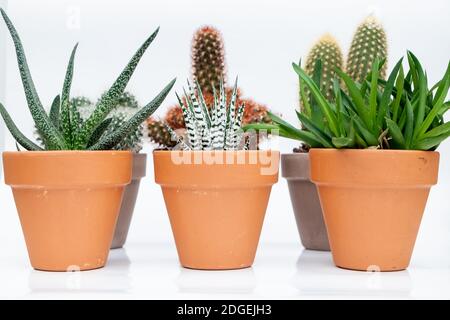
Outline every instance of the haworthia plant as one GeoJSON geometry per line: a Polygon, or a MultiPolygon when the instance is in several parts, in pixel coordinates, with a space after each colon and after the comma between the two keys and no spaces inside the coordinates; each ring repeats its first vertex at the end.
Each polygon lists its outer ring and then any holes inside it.
{"type": "Polygon", "coordinates": [[[170,82],[154,99],[141,109],[136,111],[133,115],[115,130],[108,131],[111,121],[106,118],[117,105],[117,101],[123,93],[127,84],[145,51],[157,35],[158,29],[147,39],[134,55],[112,86],[101,98],[92,114],[85,121],[81,118],[75,104],[70,103],[70,90],[72,82],[75,56],[78,44],[72,50],[65,77],[61,95],[55,98],[48,115],[43,107],[36,90],[29,69],[21,40],[13,24],[5,12],[0,8],[1,14],[9,30],[15,46],[19,69],[28,105],[38,131],[42,138],[43,148],[24,136],[13,122],[4,106],[0,103],[0,112],[9,130],[19,144],[27,150],[103,150],[115,148],[129,134],[133,131],[159,107],[175,83],[175,79],[170,82]]]}
{"type": "Polygon", "coordinates": [[[310,115],[297,112],[298,118],[306,129],[300,130],[271,113],[273,124],[269,125],[248,125],[244,129],[252,129],[276,131],[282,136],[303,141],[311,147],[332,148],[369,148],[419,150],[435,150],[441,142],[450,137],[450,122],[445,122],[443,116],[450,107],[450,101],[445,100],[449,91],[450,83],[450,61],[442,79],[429,89],[426,74],[419,61],[409,50],[407,56],[409,71],[405,74],[401,59],[397,63],[386,80],[382,79],[380,74],[384,63],[376,57],[366,81],[361,84],[351,79],[349,75],[339,69],[335,69],[340,79],[334,80],[335,101],[328,101],[323,93],[311,77],[297,64],[293,64],[294,70],[309,89],[322,112],[323,118],[314,118],[310,115]],[[341,81],[345,84],[346,90],[341,86],[341,81]]]}
{"type": "Polygon", "coordinates": [[[214,92],[214,104],[209,109],[203,98],[201,88],[197,81],[194,88],[188,81],[188,92],[185,92],[185,97],[186,103],[183,103],[181,98],[177,95],[178,99],[183,111],[184,119],[186,126],[186,139],[180,137],[169,127],[167,127],[178,147],[185,150],[234,150],[245,149],[246,145],[243,141],[243,134],[241,127],[244,109],[244,105],[236,106],[237,84],[237,78],[235,84],[230,102],[227,108],[226,95],[224,88],[223,81],[220,84],[219,93],[214,92]]]}

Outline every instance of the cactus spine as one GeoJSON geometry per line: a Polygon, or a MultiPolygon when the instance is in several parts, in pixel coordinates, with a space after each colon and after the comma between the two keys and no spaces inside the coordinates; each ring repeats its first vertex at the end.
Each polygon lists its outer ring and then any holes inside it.
{"type": "Polygon", "coordinates": [[[214,90],[218,91],[220,88],[220,81],[226,81],[226,75],[225,56],[223,39],[219,31],[213,27],[209,26],[204,26],[195,32],[192,42],[192,53],[191,57],[192,63],[192,75],[193,79],[197,80],[203,90],[203,93],[213,93],[214,90]]]}
{"type": "Polygon", "coordinates": [[[307,57],[305,65],[305,69],[308,75],[313,76],[315,66],[318,59],[320,59],[322,64],[322,68],[320,84],[321,90],[328,100],[332,100],[334,96],[333,92],[333,79],[336,77],[335,66],[343,70],[344,60],[341,48],[333,36],[329,34],[325,34],[313,45],[307,57]]]}
{"type": "MultiPolygon", "coordinates": [[[[380,59],[387,59],[387,40],[385,30],[379,21],[374,16],[369,16],[359,25],[353,37],[353,38],[347,60],[347,67],[346,71],[354,81],[362,82],[370,71],[372,67],[372,64],[376,57],[380,59]]],[[[384,79],[386,75],[387,65],[387,60],[380,71],[380,77],[384,79]]]]}

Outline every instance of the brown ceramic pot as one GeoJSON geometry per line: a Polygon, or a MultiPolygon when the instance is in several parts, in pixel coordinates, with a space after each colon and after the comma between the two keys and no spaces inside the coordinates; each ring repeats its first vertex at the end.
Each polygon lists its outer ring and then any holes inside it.
{"type": "Polygon", "coordinates": [[[290,154],[281,154],[281,160],[282,176],[287,179],[290,195],[298,230],[302,244],[306,249],[313,250],[328,251],[330,250],[328,238],[321,207],[316,186],[310,179],[310,162],[308,153],[294,153],[290,154]]]}
{"type": "Polygon", "coordinates": [[[121,202],[124,189],[131,179],[132,159],[131,151],[52,151],[36,152],[3,152],[3,159],[6,184],[11,186],[22,227],[31,263],[35,269],[50,271],[88,270],[103,267],[107,259],[121,202]]]}
{"type": "Polygon", "coordinates": [[[439,157],[438,152],[424,151],[380,150],[356,150],[310,149],[311,177],[318,187],[320,197],[334,262],[339,267],[357,270],[391,271],[402,270],[408,267],[431,185],[437,184],[439,157]]]}
{"type": "Polygon", "coordinates": [[[180,261],[183,267],[212,270],[245,268],[251,266],[254,260],[272,185],[278,180],[279,151],[156,151],[153,153],[156,182],[161,185],[180,261]]]}
{"type": "Polygon", "coordinates": [[[133,153],[133,160],[132,179],[130,184],[125,187],[122,203],[119,214],[113,239],[111,249],[122,248],[126,241],[135,206],[141,180],[146,174],[146,162],[147,158],[146,154],[133,153]]]}

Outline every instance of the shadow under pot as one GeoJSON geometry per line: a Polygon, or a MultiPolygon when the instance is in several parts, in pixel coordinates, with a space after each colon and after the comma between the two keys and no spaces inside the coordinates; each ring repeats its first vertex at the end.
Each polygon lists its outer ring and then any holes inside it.
{"type": "Polygon", "coordinates": [[[125,187],[125,189],[121,206],[117,222],[111,247],[111,249],[115,249],[122,248],[126,242],[138,194],[141,180],[146,174],[146,162],[147,158],[146,154],[133,153],[133,158],[132,179],[130,184],[125,187]]]}
{"type": "Polygon", "coordinates": [[[154,151],[155,181],[161,186],[181,265],[188,268],[210,270],[236,269],[249,267],[253,264],[272,185],[278,181],[279,152],[275,151],[154,151]]]}
{"type": "Polygon", "coordinates": [[[313,250],[328,251],[330,250],[326,227],[324,221],[320,202],[316,186],[310,179],[310,161],[308,153],[294,153],[290,154],[281,154],[281,161],[282,175],[287,181],[292,205],[301,242],[305,249],[313,250]]]}
{"type": "Polygon", "coordinates": [[[132,153],[127,151],[33,151],[31,152],[3,152],[3,161],[6,184],[11,186],[25,239],[31,264],[35,269],[49,271],[69,271],[88,270],[103,267],[106,263],[118,215],[125,186],[130,183],[132,167],[132,153]]]}
{"type": "Polygon", "coordinates": [[[310,149],[311,178],[317,185],[328,232],[333,259],[336,266],[349,269],[365,271],[390,271],[403,270],[408,267],[430,189],[437,181],[439,158],[439,153],[431,151],[379,150],[356,150],[310,149]]]}

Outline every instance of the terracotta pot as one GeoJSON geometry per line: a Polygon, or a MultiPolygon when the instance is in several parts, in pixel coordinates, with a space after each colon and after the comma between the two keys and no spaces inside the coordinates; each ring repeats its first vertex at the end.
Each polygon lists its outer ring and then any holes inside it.
{"type": "Polygon", "coordinates": [[[161,185],[181,264],[185,267],[197,269],[237,269],[251,266],[254,260],[272,185],[278,181],[279,152],[275,151],[155,151],[153,155],[155,168],[155,181],[161,185]],[[213,157],[221,163],[210,163],[213,157]]]}
{"type": "Polygon", "coordinates": [[[147,158],[146,154],[141,154],[133,153],[133,160],[132,179],[130,184],[125,187],[122,203],[120,210],[112,243],[111,248],[112,249],[122,248],[126,241],[135,206],[141,180],[146,174],[146,164],[147,158]]]}
{"type": "Polygon", "coordinates": [[[421,220],[431,186],[437,183],[439,156],[438,152],[390,150],[354,150],[310,149],[311,176],[318,188],[334,262],[339,267],[358,270],[393,271],[406,269],[409,264],[421,220]]]}
{"type": "Polygon", "coordinates": [[[298,230],[302,244],[306,249],[313,250],[328,251],[330,250],[328,238],[318,194],[316,186],[310,179],[310,162],[308,153],[294,153],[290,154],[281,154],[281,160],[282,176],[287,179],[290,195],[298,230]]]}
{"type": "Polygon", "coordinates": [[[6,184],[11,186],[25,238],[31,263],[35,269],[50,271],[88,270],[103,267],[106,263],[121,202],[124,189],[131,179],[132,153],[127,151],[52,151],[36,152],[4,152],[3,156],[6,184]]]}

